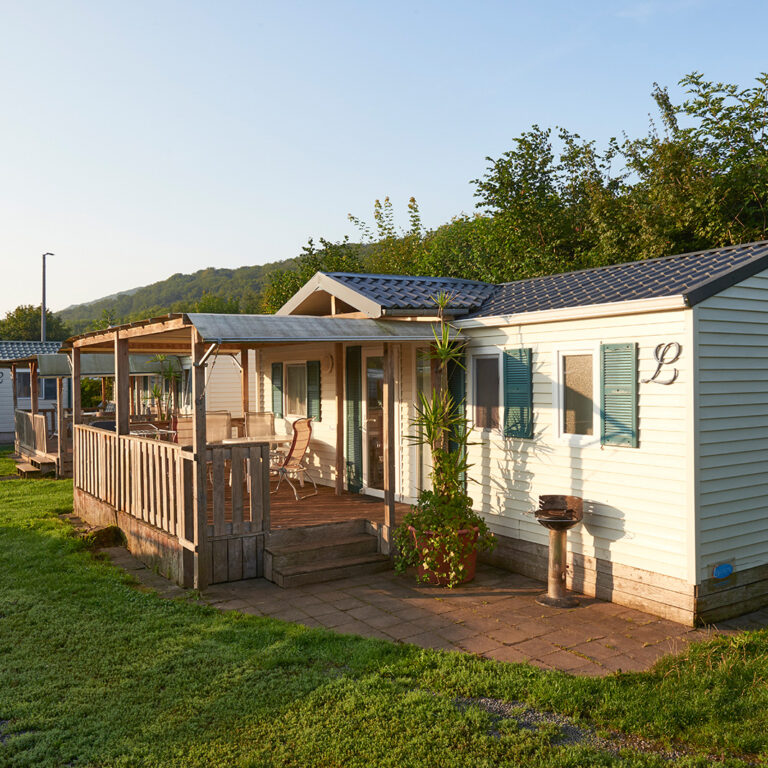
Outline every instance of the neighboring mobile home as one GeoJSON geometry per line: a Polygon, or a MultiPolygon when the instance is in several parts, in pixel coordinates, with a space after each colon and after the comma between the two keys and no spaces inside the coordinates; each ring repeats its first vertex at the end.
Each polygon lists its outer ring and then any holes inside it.
{"type": "MultiPolygon", "coordinates": [[[[562,493],[584,498],[584,520],[568,535],[569,587],[689,624],[732,616],[768,603],[768,519],[763,508],[768,486],[764,473],[768,452],[768,243],[755,243],[497,285],[462,280],[381,275],[317,274],[274,317],[187,315],[126,327],[121,331],[145,345],[153,338],[188,346],[190,337],[209,352],[241,350],[244,410],[272,411],[284,430],[298,416],[312,416],[315,424],[310,460],[319,481],[347,491],[383,496],[388,510],[380,542],[386,551],[395,501],[411,503],[428,481],[429,455],[408,439],[419,391],[430,392],[431,372],[427,354],[438,293],[450,293],[449,313],[458,339],[466,345],[465,371],[454,370],[451,383],[474,428],[467,490],[501,542],[490,561],[541,579],[546,575],[547,533],[532,516],[539,495],[562,493]]],[[[120,328],[71,340],[82,353],[110,343],[120,328]]]]}
{"type": "MultiPolygon", "coordinates": [[[[0,443],[12,443],[14,439],[14,411],[13,392],[10,367],[0,367],[0,443]]],[[[0,340],[0,362],[26,358],[38,354],[58,352],[61,346],[60,341],[20,341],[0,340]]],[[[27,410],[31,407],[31,381],[29,366],[20,366],[18,370],[17,393],[18,407],[27,410]]],[[[56,400],[55,381],[45,385],[39,393],[39,402],[41,410],[51,410],[55,408],[56,400]]]]}

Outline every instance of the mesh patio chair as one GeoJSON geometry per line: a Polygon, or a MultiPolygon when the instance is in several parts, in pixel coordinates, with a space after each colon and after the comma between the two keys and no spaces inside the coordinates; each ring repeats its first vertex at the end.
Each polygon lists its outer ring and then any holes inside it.
{"type": "Polygon", "coordinates": [[[270,474],[278,477],[277,487],[270,493],[277,493],[284,478],[293,491],[296,500],[304,499],[318,494],[316,483],[303,462],[308,449],[312,433],[311,418],[302,418],[293,423],[293,437],[291,445],[286,455],[276,464],[270,467],[270,474]],[[306,477],[313,483],[314,492],[300,497],[295,486],[291,480],[291,476],[297,477],[302,488],[306,477]]]}
{"type": "Polygon", "coordinates": [[[229,411],[211,411],[206,413],[206,441],[209,443],[218,443],[224,440],[232,438],[231,415],[229,411]]]}
{"type": "Polygon", "coordinates": [[[274,434],[274,413],[268,412],[247,412],[245,415],[245,436],[250,437],[257,437],[274,434]]]}

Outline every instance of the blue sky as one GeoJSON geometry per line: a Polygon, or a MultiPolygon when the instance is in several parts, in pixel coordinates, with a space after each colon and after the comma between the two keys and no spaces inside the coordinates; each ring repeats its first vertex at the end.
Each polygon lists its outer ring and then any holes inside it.
{"type": "Polygon", "coordinates": [[[675,83],[686,73],[699,69],[710,79],[748,86],[768,65],[764,42],[768,6],[759,2],[724,3],[705,0],[582,2],[342,2],[136,1],[0,0],[0,258],[5,279],[0,283],[0,314],[22,303],[39,303],[39,256],[46,250],[57,254],[49,262],[49,306],[56,309],[208,266],[233,267],[295,256],[310,236],[336,239],[355,232],[347,220],[348,212],[370,221],[373,201],[389,194],[404,223],[408,197],[416,196],[428,227],[475,208],[470,180],[483,174],[486,156],[498,156],[532,123],[564,126],[601,143],[625,130],[630,136],[646,132],[654,80],[680,95],[675,83]]]}

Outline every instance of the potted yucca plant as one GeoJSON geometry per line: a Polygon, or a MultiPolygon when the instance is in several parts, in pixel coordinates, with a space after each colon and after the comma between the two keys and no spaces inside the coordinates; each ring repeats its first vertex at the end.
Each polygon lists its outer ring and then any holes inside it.
{"type": "Polygon", "coordinates": [[[465,480],[468,468],[467,450],[470,431],[463,409],[463,403],[455,401],[448,384],[448,367],[457,366],[463,369],[463,351],[451,338],[451,329],[445,318],[445,310],[451,297],[443,293],[437,297],[439,323],[430,353],[436,377],[429,397],[420,392],[416,418],[411,422],[416,432],[410,439],[430,447],[432,457],[431,490],[420,489],[418,500],[394,532],[395,570],[402,573],[409,567],[416,567],[418,580],[431,584],[454,587],[474,578],[477,552],[492,549],[497,543],[483,518],[472,510],[472,500],[466,492],[465,480]]]}

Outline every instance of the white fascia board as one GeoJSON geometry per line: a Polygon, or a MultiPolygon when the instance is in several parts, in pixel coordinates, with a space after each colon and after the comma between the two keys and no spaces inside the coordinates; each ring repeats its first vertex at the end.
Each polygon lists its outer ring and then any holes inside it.
{"type": "Polygon", "coordinates": [[[382,316],[382,306],[326,274],[318,272],[277,311],[275,315],[290,315],[314,292],[323,291],[332,295],[376,320],[382,316]]]}
{"type": "Polygon", "coordinates": [[[682,294],[673,296],[581,306],[477,318],[453,320],[452,325],[462,330],[476,328],[514,326],[574,320],[669,311],[684,309],[688,306],[682,294]]]}

